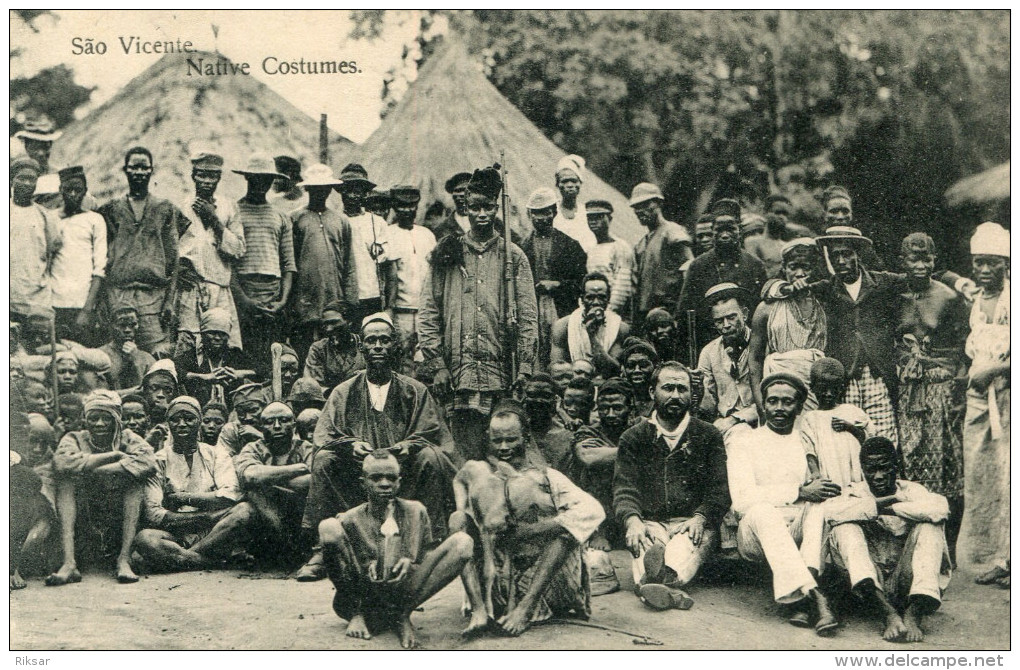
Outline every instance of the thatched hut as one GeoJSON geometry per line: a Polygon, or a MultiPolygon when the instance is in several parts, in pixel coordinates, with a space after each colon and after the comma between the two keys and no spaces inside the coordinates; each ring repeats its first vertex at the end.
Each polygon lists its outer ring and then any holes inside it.
{"type": "MultiPolygon", "coordinates": [[[[219,193],[224,197],[240,197],[244,192],[244,179],[228,170],[242,165],[254,151],[293,155],[304,163],[317,162],[319,123],[252,76],[189,76],[186,58],[227,61],[222,55],[201,52],[190,54],[168,54],[131,81],[111,99],[65,129],[63,137],[55,143],[51,165],[58,169],[71,164],[84,164],[91,192],[101,202],[127,190],[122,168],[124,151],[134,145],[144,146],[153,152],[155,167],[152,183],[153,193],[179,203],[193,195],[188,157],[192,146],[202,144],[220,152],[227,161],[219,193]]],[[[337,133],[330,132],[330,155],[344,151],[351,142],[337,133]]]]}
{"type": "MultiPolygon", "coordinates": [[[[421,69],[417,79],[375,132],[364,142],[338,158],[336,168],[349,161],[357,161],[365,166],[371,178],[383,188],[406,183],[421,188],[423,204],[440,200],[452,207],[452,202],[444,189],[445,180],[455,173],[485,166],[498,161],[503,150],[510,197],[523,216],[524,204],[532,191],[541,186],[553,186],[556,163],[567,153],[555,145],[489,82],[475,61],[457,41],[448,36],[421,69]]],[[[625,197],[590,171],[581,189],[581,199],[606,199],[614,206],[614,232],[634,244],[644,233],[625,197]]]]}

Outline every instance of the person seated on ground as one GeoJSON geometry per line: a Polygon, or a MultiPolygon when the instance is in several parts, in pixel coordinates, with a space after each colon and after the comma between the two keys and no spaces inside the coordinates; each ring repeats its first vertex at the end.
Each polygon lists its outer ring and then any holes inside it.
{"type": "Polygon", "coordinates": [[[847,529],[860,540],[860,532],[866,539],[873,565],[877,568],[876,583],[881,584],[892,602],[902,614],[904,632],[896,628],[886,630],[886,635],[899,633],[898,641],[919,642],[925,638],[921,625],[922,618],[938,609],[952,574],[952,566],[945,534],[945,523],[950,513],[946,497],[929,491],[922,484],[897,478],[898,458],[895,446],[886,438],[874,437],[866,440],[862,448],[861,460],[865,478],[876,500],[878,516],[853,530],[847,529]]]}
{"type": "Polygon", "coordinates": [[[561,398],[570,381],[574,376],[572,364],[568,361],[562,360],[560,361],[553,361],[549,363],[547,370],[550,377],[553,381],[556,388],[557,395],[561,398]]]}
{"type": "Polygon", "coordinates": [[[736,534],[736,544],[741,557],[751,562],[767,564],[772,573],[773,597],[777,603],[791,605],[793,610],[790,623],[799,627],[811,627],[813,614],[815,631],[820,637],[835,634],[838,623],[817,583],[822,566],[824,512],[818,503],[838,495],[839,487],[821,478],[809,478],[807,459],[795,422],[808,392],[807,385],[798,377],[789,373],[778,373],[763,380],[761,394],[764,398],[765,425],[752,430],[736,433],[727,446],[727,471],[733,510],[739,522],[736,534]]]}
{"type": "Polygon", "coordinates": [[[173,360],[169,358],[156,360],[143,377],[140,390],[148,416],[149,424],[149,431],[143,436],[156,452],[163,447],[167,441],[172,439],[166,423],[166,410],[171,400],[179,395],[179,389],[177,373],[173,360]]]}
{"type": "MultiPolygon", "coordinates": [[[[439,540],[447,535],[446,521],[453,506],[451,481],[456,471],[453,459],[457,458],[451,435],[437,404],[424,384],[393,371],[399,363],[400,350],[392,320],[385,312],[366,316],[361,327],[361,353],[368,367],[332,390],[314,433],[314,443],[317,450],[312,468],[311,487],[302,527],[312,536],[321,521],[363,503],[364,490],[358,486],[362,462],[368,453],[378,450],[390,450],[399,461],[405,477],[402,484],[406,498],[420,501],[430,513],[433,537],[439,540]]],[[[321,552],[316,552],[297,576],[301,580],[322,579],[321,552]]]]}
{"type": "Polygon", "coordinates": [[[710,305],[710,313],[716,329],[720,336],[708,343],[700,352],[698,370],[702,373],[704,382],[704,395],[700,405],[699,416],[713,423],[727,441],[737,428],[756,427],[759,419],[758,411],[750,384],[750,375],[748,342],[751,334],[747,324],[749,296],[745,290],[733,283],[723,283],[712,287],[705,293],[705,299],[710,305]]]}
{"type": "Polygon", "coordinates": [[[202,443],[209,445],[217,445],[219,436],[228,419],[229,413],[225,404],[213,401],[205,404],[202,409],[199,439],[202,443]]]}
{"type": "Polygon", "coordinates": [[[557,398],[553,381],[548,375],[540,373],[533,376],[525,383],[522,403],[527,413],[530,437],[533,441],[529,455],[532,462],[561,469],[563,460],[569,450],[572,438],[572,433],[553,420],[557,410],[557,398]]]}
{"type": "Polygon", "coordinates": [[[568,385],[565,391],[559,407],[558,417],[564,428],[572,433],[590,423],[595,405],[595,387],[589,379],[575,377],[568,385]]]}
{"type": "Polygon", "coordinates": [[[134,307],[124,306],[114,310],[110,318],[110,326],[111,340],[99,348],[109,357],[111,365],[109,373],[110,387],[116,390],[133,389],[140,386],[142,378],[155,361],[153,355],[137,347],[136,340],[139,324],[138,311],[134,307]]]}
{"type": "Polygon", "coordinates": [[[116,578],[121,583],[133,583],[139,580],[130,565],[131,546],[138,529],[144,483],[155,470],[154,454],[150,445],[121,424],[121,397],[112,391],[96,390],[85,399],[86,430],[70,432],[61,439],[53,460],[57,491],[57,511],[61,526],[63,565],[46,579],[46,585],[60,585],[82,581],[77,564],[76,548],[100,558],[106,558],[111,547],[105,545],[119,534],[120,547],[116,557],[116,578]],[[83,522],[79,528],[76,523],[80,514],[83,522]]]}
{"type": "Polygon", "coordinates": [[[151,427],[149,416],[144,397],[138,393],[133,393],[122,397],[122,424],[125,428],[130,430],[140,437],[144,437],[148,434],[151,427]]]}
{"type": "Polygon", "coordinates": [[[294,440],[294,417],[292,409],[283,402],[271,402],[260,412],[259,419],[262,437],[246,444],[234,458],[234,465],[239,483],[257,513],[259,523],[253,534],[252,549],[262,558],[275,558],[288,566],[306,551],[301,533],[301,519],[304,512],[311,477],[310,473],[314,449],[310,443],[294,440]]]}
{"type": "Polygon", "coordinates": [[[313,407],[309,407],[297,414],[295,421],[295,429],[297,438],[305,441],[312,442],[315,428],[321,415],[321,410],[313,407]]]}
{"type": "Polygon", "coordinates": [[[42,482],[38,474],[30,467],[22,462],[20,454],[15,451],[10,451],[10,463],[9,478],[11,504],[10,509],[10,542],[9,547],[10,559],[9,590],[18,590],[26,588],[27,583],[20,573],[21,556],[36,525],[45,519],[45,511],[48,504],[41,494],[42,482]]]}
{"type": "Polygon", "coordinates": [[[650,310],[645,318],[645,336],[648,342],[654,346],[660,360],[678,360],[684,355],[675,319],[666,309],[659,307],[650,310]]]}
{"type": "Polygon", "coordinates": [[[10,490],[10,590],[24,589],[27,585],[22,573],[24,567],[46,563],[42,553],[56,521],[55,510],[55,493],[52,475],[52,458],[55,436],[53,429],[41,414],[11,413],[10,490]]]}
{"type": "Polygon", "coordinates": [[[551,327],[551,360],[568,360],[572,362],[584,358],[591,360],[597,372],[606,378],[619,373],[619,357],[623,350],[622,343],[630,333],[630,326],[616,313],[608,309],[610,297],[610,283],[608,278],[600,272],[593,272],[585,276],[581,283],[582,292],[579,307],[570,314],[559,319],[551,327]]]}
{"type": "Polygon", "coordinates": [[[282,397],[286,398],[289,397],[298,378],[299,380],[301,367],[299,358],[295,350],[287,344],[282,344],[282,349],[280,362],[281,370],[281,379],[282,397]]]}
{"type": "Polygon", "coordinates": [[[581,358],[574,361],[572,365],[572,379],[582,379],[594,384],[597,377],[601,379],[598,375],[594,365],[590,359],[586,358],[581,358]]]}
{"type": "Polygon", "coordinates": [[[391,628],[397,632],[403,649],[417,646],[410,614],[460,575],[474,554],[474,542],[466,532],[453,533],[434,549],[428,512],[420,502],[397,497],[401,482],[399,461],[388,450],[375,450],[363,460],[361,482],[368,502],[319,523],[318,530],[327,572],[336,589],[333,599],[333,609],[339,617],[348,620],[347,637],[367,639],[391,628]]]}
{"type": "Polygon", "coordinates": [[[450,519],[451,531],[466,530],[481,543],[481,553],[466,568],[462,576],[472,611],[471,620],[463,635],[474,635],[487,628],[490,615],[503,633],[517,637],[533,624],[556,616],[591,617],[590,590],[583,548],[605,517],[603,509],[593,497],[579,488],[556,469],[535,466],[527,459],[528,421],[524,408],[514,400],[499,400],[490,419],[487,460],[469,460],[458,473],[454,484],[458,510],[450,519]]]}
{"type": "MultiPolygon", "coordinates": [[[[199,324],[200,330],[200,345],[178,346],[174,360],[177,373],[185,390],[203,404],[207,403],[214,397],[225,397],[238,387],[256,375],[253,365],[246,354],[238,348],[229,346],[229,334],[231,326],[231,315],[222,306],[203,311],[199,324]]],[[[293,363],[296,367],[296,355],[293,363]]]]}
{"type": "Polygon", "coordinates": [[[625,344],[625,348],[621,358],[622,375],[631,385],[635,404],[634,409],[636,416],[649,417],[654,407],[654,402],[651,385],[651,377],[660,359],[653,345],[639,338],[631,337],[625,344]]]}
{"type": "Polygon", "coordinates": [[[251,503],[239,502],[242,495],[230,455],[223,449],[200,441],[201,405],[194,397],[180,396],[172,401],[167,411],[167,419],[174,442],[155,454],[155,471],[145,483],[143,506],[143,529],[135,537],[134,548],[146,569],[158,571],[196,570],[215,566],[246,540],[255,515],[251,503]]]}
{"type": "Polygon", "coordinates": [[[314,380],[326,393],[358,371],[365,369],[365,363],[356,337],[347,318],[348,306],[341,303],[331,303],[323,308],[322,322],[321,327],[326,336],[312,344],[304,364],[303,376],[314,380]]]}
{"type": "Polygon", "coordinates": [[[46,374],[47,382],[52,386],[55,377],[57,394],[72,393],[86,394],[97,388],[104,388],[108,386],[105,376],[101,377],[92,371],[82,369],[77,356],[71,351],[59,351],[54,354],[51,364],[46,366],[46,374]]]}
{"type": "Polygon", "coordinates": [[[32,378],[27,378],[21,381],[22,411],[29,413],[37,413],[45,417],[48,421],[52,422],[56,420],[54,407],[52,389],[45,384],[32,378]]]}
{"type": "MultiPolygon", "coordinates": [[[[52,361],[54,348],[50,339],[51,315],[34,313],[29,315],[20,330],[20,338],[10,352],[11,361],[18,365],[27,377],[44,382],[50,379],[49,371],[52,361]]],[[[108,378],[111,367],[111,359],[104,350],[86,347],[79,343],[68,339],[61,339],[56,342],[56,350],[58,354],[65,352],[72,354],[77,360],[79,375],[84,374],[99,388],[108,378]]]]}
{"type": "Polygon", "coordinates": [[[63,393],[58,396],[57,418],[53,426],[57,439],[70,431],[84,429],[84,407],[83,403],[84,395],[77,393],[63,393]]]}
{"type": "Polygon", "coordinates": [[[301,377],[294,381],[287,398],[287,402],[294,410],[296,415],[300,415],[304,410],[312,408],[321,410],[325,406],[326,399],[322,392],[322,388],[311,378],[301,377]]]}
{"type": "Polygon", "coordinates": [[[717,544],[721,521],[730,505],[726,468],[726,455],[721,434],[715,427],[692,416],[690,412],[693,403],[690,371],[680,363],[670,360],[656,368],[650,379],[654,408],[650,417],[627,430],[620,438],[613,483],[614,511],[619,524],[625,529],[627,547],[632,552],[635,587],[642,602],[655,609],[689,609],[694,602],[681,588],[692,581],[717,544]]]}
{"type": "Polygon", "coordinates": [[[270,390],[258,383],[249,383],[237,388],[232,395],[233,413],[236,418],[228,420],[222,427],[216,444],[225,448],[232,455],[236,456],[246,444],[262,437],[259,424],[259,416],[268,403],[270,396],[270,390]]]}

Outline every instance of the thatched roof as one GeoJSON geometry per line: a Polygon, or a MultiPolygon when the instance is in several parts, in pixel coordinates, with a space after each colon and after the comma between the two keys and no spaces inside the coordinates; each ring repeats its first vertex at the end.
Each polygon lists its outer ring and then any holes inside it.
{"type": "MultiPolygon", "coordinates": [[[[371,179],[383,188],[405,183],[421,188],[423,204],[441,200],[452,206],[452,202],[444,189],[445,180],[457,172],[470,171],[499,161],[500,151],[504,151],[510,197],[523,216],[525,203],[532,190],[542,186],[554,186],[555,165],[567,153],[555,145],[488,81],[477,64],[459,43],[448,37],[421,69],[417,79],[372,135],[335,162],[337,169],[346,161],[356,161],[365,165],[371,179]]],[[[614,208],[613,232],[633,244],[645,233],[623,195],[589,171],[581,191],[580,200],[603,199],[611,201],[614,208]]]]}
{"type": "Polygon", "coordinates": [[[1003,200],[1010,197],[1010,160],[1002,164],[982,172],[965,178],[955,183],[945,193],[945,198],[949,207],[956,207],[972,204],[978,205],[1003,200]]]}
{"type": "MultiPolygon", "coordinates": [[[[192,195],[194,190],[190,180],[189,145],[202,144],[223,154],[226,164],[219,192],[224,197],[240,197],[244,192],[244,179],[228,170],[242,166],[253,151],[295,155],[304,165],[318,161],[318,123],[251,75],[189,76],[185,54],[168,54],[126,85],[113,98],[64,130],[64,136],[55,143],[51,163],[55,170],[71,164],[84,164],[91,192],[100,202],[127,189],[122,169],[124,151],[137,144],[147,147],[154,155],[153,193],[179,203],[192,195]]],[[[351,142],[333,131],[330,136],[330,155],[344,151],[351,142]]],[[[201,52],[187,55],[195,62],[204,57],[206,64],[223,56],[201,52]]]]}

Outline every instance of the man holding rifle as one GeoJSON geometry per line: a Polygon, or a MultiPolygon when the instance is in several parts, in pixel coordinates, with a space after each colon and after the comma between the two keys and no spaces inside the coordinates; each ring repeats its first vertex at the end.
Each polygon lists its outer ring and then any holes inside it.
{"type": "Polygon", "coordinates": [[[494,403],[517,383],[523,382],[532,373],[537,349],[537,310],[534,284],[530,265],[523,251],[505,235],[501,238],[496,232],[494,224],[503,186],[500,173],[492,167],[474,171],[468,186],[468,212],[471,228],[467,235],[444,237],[433,253],[432,271],[426,279],[419,316],[419,342],[425,361],[421,368],[424,374],[434,374],[434,391],[451,405],[450,421],[454,440],[463,459],[482,459],[486,450],[488,417],[494,403]]]}

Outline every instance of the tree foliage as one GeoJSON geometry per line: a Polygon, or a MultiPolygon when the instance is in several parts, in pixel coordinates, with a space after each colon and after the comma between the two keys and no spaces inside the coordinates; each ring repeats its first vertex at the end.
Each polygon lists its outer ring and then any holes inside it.
{"type": "Polygon", "coordinates": [[[58,129],[73,121],[75,110],[88,102],[95,88],[80,86],[74,82],[74,72],[63,64],[54,67],[43,69],[31,77],[10,80],[10,106],[13,117],[12,121],[22,121],[26,118],[45,116],[51,119],[58,129]]]}

